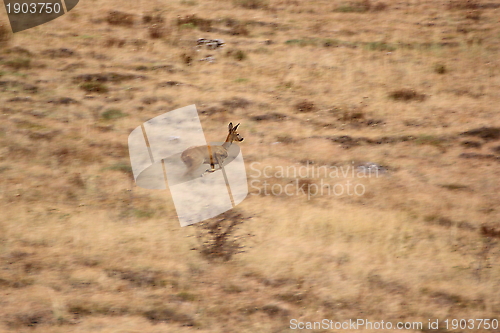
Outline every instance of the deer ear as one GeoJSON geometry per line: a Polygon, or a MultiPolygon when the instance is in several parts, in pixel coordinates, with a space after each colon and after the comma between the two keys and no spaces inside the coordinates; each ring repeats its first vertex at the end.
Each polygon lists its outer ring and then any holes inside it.
{"type": "Polygon", "coordinates": [[[229,131],[232,131],[233,127],[232,121],[231,123],[229,123],[228,127],[229,131]]]}
{"type": "Polygon", "coordinates": [[[236,130],[240,124],[239,122],[233,129],[234,130],[236,130]]]}

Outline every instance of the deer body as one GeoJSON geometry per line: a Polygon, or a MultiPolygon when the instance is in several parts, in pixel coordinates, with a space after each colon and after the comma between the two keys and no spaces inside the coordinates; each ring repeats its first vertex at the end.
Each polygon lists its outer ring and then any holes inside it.
{"type": "Polygon", "coordinates": [[[211,168],[206,171],[209,172],[213,172],[221,168],[223,162],[228,156],[228,150],[234,140],[241,142],[241,141],[245,140],[237,133],[238,123],[234,128],[231,122],[228,127],[229,132],[225,142],[221,145],[207,145],[190,147],[181,154],[181,159],[188,169],[183,176],[190,175],[203,164],[210,164],[211,168]],[[215,170],[215,163],[220,167],[215,170]]]}

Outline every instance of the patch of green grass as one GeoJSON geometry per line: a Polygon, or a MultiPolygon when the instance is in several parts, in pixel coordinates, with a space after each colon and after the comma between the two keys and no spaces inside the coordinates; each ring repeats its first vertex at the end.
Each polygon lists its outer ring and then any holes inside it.
{"type": "Polygon", "coordinates": [[[437,220],[441,217],[440,216],[433,214],[432,215],[428,215],[424,216],[424,221],[428,222],[432,222],[437,220]]]}
{"type": "Polygon", "coordinates": [[[0,71],[0,77],[4,76],[5,75],[11,75],[19,77],[25,77],[29,76],[25,73],[14,71],[0,71]]]}
{"type": "Polygon", "coordinates": [[[185,23],[187,24],[183,24],[179,26],[182,29],[195,29],[196,27],[197,26],[193,23],[185,23]]]}
{"type": "Polygon", "coordinates": [[[245,78],[238,78],[234,80],[234,82],[239,83],[244,83],[249,81],[249,79],[245,78]]]}
{"type": "Polygon", "coordinates": [[[276,136],[276,139],[277,141],[285,144],[294,143],[295,141],[293,137],[287,134],[284,134],[276,136]]]}
{"type": "Polygon", "coordinates": [[[391,52],[396,50],[396,47],[385,42],[369,42],[365,44],[365,48],[369,50],[376,51],[380,51],[391,52]]]}
{"type": "MultiPolygon", "coordinates": [[[[341,5],[335,9],[334,8],[334,12],[345,13],[364,13],[370,11],[371,8],[372,10],[372,5],[370,0],[361,0],[357,1],[351,1],[347,3],[341,5]]],[[[377,10],[381,10],[383,8],[377,8],[377,10]]]]}
{"type": "Polygon", "coordinates": [[[230,283],[230,284],[224,286],[223,291],[224,289],[224,292],[232,294],[239,293],[243,292],[245,290],[239,286],[238,286],[234,284],[230,283]]]}
{"type": "Polygon", "coordinates": [[[292,89],[294,87],[294,83],[291,81],[287,81],[283,82],[283,84],[278,86],[278,87],[286,89],[292,89]]]}
{"type": "Polygon", "coordinates": [[[87,92],[106,93],[110,90],[108,88],[105,84],[98,82],[85,82],[79,85],[80,89],[81,89],[87,92]]]}
{"type": "Polygon", "coordinates": [[[228,50],[225,54],[225,56],[234,58],[235,60],[240,61],[247,59],[247,54],[245,51],[238,49],[231,49],[233,50],[228,50]]]}
{"type": "Polygon", "coordinates": [[[269,4],[267,0],[233,0],[233,3],[238,6],[248,9],[264,9],[268,8],[269,4]]]}
{"type": "Polygon", "coordinates": [[[182,0],[180,3],[183,5],[190,6],[194,6],[198,5],[197,1],[191,0],[182,0]]]}
{"type": "Polygon", "coordinates": [[[343,5],[338,7],[334,10],[334,12],[345,13],[362,13],[367,11],[365,8],[357,6],[347,5],[343,5]]]}
{"type": "Polygon", "coordinates": [[[300,44],[302,40],[303,39],[292,39],[285,41],[285,44],[300,44]]]}
{"type": "Polygon", "coordinates": [[[317,46],[317,40],[312,38],[304,38],[302,39],[292,39],[285,41],[285,44],[290,45],[297,45],[302,47],[307,46],[317,46]]]}
{"type": "Polygon", "coordinates": [[[129,163],[119,162],[117,163],[112,165],[104,168],[103,170],[106,170],[119,171],[127,174],[131,174],[132,172],[132,168],[129,163]]]}
{"type": "Polygon", "coordinates": [[[199,17],[195,14],[191,14],[193,15],[187,15],[183,17],[179,16],[177,19],[176,25],[181,29],[193,29],[197,28],[203,31],[211,31],[212,21],[211,19],[206,19],[199,17]]]}
{"type": "Polygon", "coordinates": [[[71,214],[62,214],[59,216],[59,220],[68,220],[71,216],[71,214]]]}
{"type": "Polygon", "coordinates": [[[37,130],[42,130],[48,128],[44,126],[36,123],[34,123],[27,121],[21,121],[16,124],[16,127],[20,129],[37,130]]]}
{"type": "Polygon", "coordinates": [[[101,119],[106,120],[112,120],[121,118],[127,116],[127,114],[122,112],[120,109],[112,108],[105,111],[101,114],[101,119]]]}
{"type": "Polygon", "coordinates": [[[429,145],[433,146],[440,147],[445,143],[445,139],[432,135],[419,135],[415,141],[416,144],[421,145],[429,145]]]}
{"type": "Polygon", "coordinates": [[[14,75],[13,76],[23,77],[24,78],[28,76],[26,73],[14,72],[10,74],[14,75]]]}
{"type": "Polygon", "coordinates": [[[180,300],[185,301],[192,302],[197,300],[198,298],[196,295],[185,291],[184,291],[177,293],[177,296],[180,300]]]}
{"type": "Polygon", "coordinates": [[[15,70],[26,69],[32,68],[31,67],[31,59],[27,58],[13,58],[15,59],[11,59],[4,62],[5,65],[15,70]]]}
{"type": "Polygon", "coordinates": [[[136,218],[151,218],[153,217],[155,212],[151,209],[146,210],[144,209],[134,209],[133,208],[132,213],[136,218]]]}
{"type": "Polygon", "coordinates": [[[246,59],[247,58],[247,54],[243,51],[242,50],[239,50],[235,51],[233,56],[236,60],[241,61],[246,59]]]}

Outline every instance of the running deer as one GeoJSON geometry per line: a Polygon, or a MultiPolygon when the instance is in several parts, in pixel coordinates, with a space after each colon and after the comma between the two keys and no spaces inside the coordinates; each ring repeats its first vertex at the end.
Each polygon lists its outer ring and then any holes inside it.
{"type": "Polygon", "coordinates": [[[225,142],[221,145],[207,145],[190,147],[181,154],[181,158],[187,168],[187,170],[184,176],[190,175],[203,164],[210,164],[211,168],[206,170],[206,172],[214,172],[222,168],[222,164],[228,155],[228,150],[234,140],[240,142],[244,140],[237,132],[239,124],[233,127],[233,123],[229,123],[228,128],[229,132],[225,142]],[[219,165],[219,169],[215,169],[215,164],[219,165]]]}

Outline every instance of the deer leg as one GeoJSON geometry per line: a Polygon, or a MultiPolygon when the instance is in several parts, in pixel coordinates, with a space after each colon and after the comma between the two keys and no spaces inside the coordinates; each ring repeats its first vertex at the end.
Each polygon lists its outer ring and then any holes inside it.
{"type": "Polygon", "coordinates": [[[218,168],[216,169],[214,169],[214,171],[219,170],[223,169],[222,168],[222,161],[223,161],[220,156],[215,156],[218,166],[218,168]]]}
{"type": "Polygon", "coordinates": [[[206,172],[212,173],[216,171],[214,163],[210,163],[211,168],[206,170],[206,172]]]}
{"type": "Polygon", "coordinates": [[[212,154],[212,148],[209,144],[207,147],[210,160],[210,163],[211,169],[207,169],[206,172],[210,172],[211,173],[215,171],[215,165],[214,159],[218,158],[217,157],[213,152],[212,154]]]}
{"type": "Polygon", "coordinates": [[[211,168],[212,169],[207,169],[206,172],[208,172],[212,173],[218,170],[221,170],[222,168],[222,162],[220,156],[219,156],[215,154],[213,159],[211,159],[211,164],[210,162],[211,168]],[[216,170],[215,165],[216,164],[218,164],[218,168],[216,170]],[[212,160],[216,159],[215,160],[215,161],[212,160]]]}

